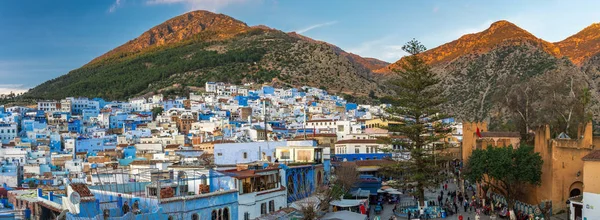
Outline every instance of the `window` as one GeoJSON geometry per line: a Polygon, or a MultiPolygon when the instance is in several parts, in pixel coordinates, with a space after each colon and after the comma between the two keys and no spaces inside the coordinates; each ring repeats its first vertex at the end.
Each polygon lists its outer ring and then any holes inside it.
{"type": "Polygon", "coordinates": [[[270,200],[272,201],[269,201],[269,213],[271,213],[275,211],[275,207],[274,200],[270,200]]]}
{"type": "Polygon", "coordinates": [[[199,220],[199,215],[196,213],[193,214],[191,219],[194,220],[199,220]]]}
{"type": "Polygon", "coordinates": [[[222,153],[217,153],[217,156],[222,156],[222,153]]]}
{"type": "Polygon", "coordinates": [[[247,212],[245,212],[244,215],[244,220],[250,220],[250,214],[247,212]]]}
{"type": "Polygon", "coordinates": [[[355,147],[355,152],[356,154],[360,153],[359,150],[361,150],[357,147],[355,147]]]}
{"type": "Polygon", "coordinates": [[[211,213],[211,220],[217,220],[217,211],[215,210],[214,209],[211,213]]]}
{"type": "Polygon", "coordinates": [[[263,215],[267,214],[267,207],[266,203],[262,203],[261,206],[261,215],[263,215]]]}
{"type": "Polygon", "coordinates": [[[282,151],[280,157],[282,159],[290,159],[290,152],[288,151],[282,151]]]}
{"type": "Polygon", "coordinates": [[[225,207],[223,210],[222,220],[230,220],[230,216],[228,207],[225,207]]]}
{"type": "Polygon", "coordinates": [[[246,151],[245,153],[244,151],[243,155],[243,159],[247,159],[248,156],[246,151]]]}

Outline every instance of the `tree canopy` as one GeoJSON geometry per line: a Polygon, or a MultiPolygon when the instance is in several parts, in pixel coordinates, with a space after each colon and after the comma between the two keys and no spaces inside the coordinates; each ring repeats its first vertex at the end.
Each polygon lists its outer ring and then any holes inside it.
{"type": "Polygon", "coordinates": [[[396,180],[398,187],[409,188],[414,188],[420,203],[424,203],[424,195],[425,189],[431,189],[437,187],[444,177],[440,174],[443,169],[437,163],[443,159],[438,152],[444,146],[437,143],[450,132],[449,126],[440,120],[447,118],[440,108],[445,101],[441,91],[440,80],[436,73],[432,72],[429,66],[420,56],[426,49],[418,40],[412,40],[403,46],[403,50],[411,55],[400,60],[400,69],[395,70],[398,78],[391,82],[397,96],[388,98],[392,106],[386,110],[390,115],[390,120],[402,122],[399,125],[387,128],[391,131],[406,137],[407,141],[394,143],[403,147],[400,151],[411,154],[409,160],[384,167],[383,172],[396,180]]]}
{"type": "Polygon", "coordinates": [[[518,190],[527,184],[536,185],[540,185],[541,181],[542,167],[543,161],[539,153],[534,152],[534,146],[522,145],[516,149],[511,146],[505,147],[493,147],[489,146],[485,149],[478,149],[474,150],[467,163],[464,175],[466,179],[472,182],[478,182],[486,185],[496,192],[504,195],[511,210],[518,195],[518,190]]]}

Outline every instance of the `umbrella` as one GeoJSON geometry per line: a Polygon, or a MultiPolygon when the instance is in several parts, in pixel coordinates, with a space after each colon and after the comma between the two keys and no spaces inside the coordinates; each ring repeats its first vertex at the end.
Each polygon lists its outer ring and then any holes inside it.
{"type": "Polygon", "coordinates": [[[384,193],[387,191],[383,190],[379,189],[378,191],[377,189],[377,193],[384,193]]]}
{"type": "Polygon", "coordinates": [[[397,189],[392,188],[388,188],[384,190],[388,192],[394,191],[397,191],[397,189]]]}
{"type": "Polygon", "coordinates": [[[402,192],[395,190],[397,191],[390,191],[387,193],[394,195],[402,195],[402,192]]]}

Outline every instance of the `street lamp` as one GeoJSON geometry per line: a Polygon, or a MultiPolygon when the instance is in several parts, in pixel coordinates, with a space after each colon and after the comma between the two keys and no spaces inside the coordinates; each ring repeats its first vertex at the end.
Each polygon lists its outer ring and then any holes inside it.
{"type": "Polygon", "coordinates": [[[570,200],[566,200],[566,205],[568,206],[567,209],[567,220],[570,220],[570,202],[571,204],[570,200]]]}

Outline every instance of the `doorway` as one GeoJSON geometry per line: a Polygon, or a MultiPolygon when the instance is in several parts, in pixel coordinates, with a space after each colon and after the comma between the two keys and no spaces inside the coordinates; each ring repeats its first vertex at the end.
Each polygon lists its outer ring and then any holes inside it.
{"type": "Polygon", "coordinates": [[[574,211],[574,219],[577,220],[582,220],[582,209],[583,205],[579,204],[573,204],[575,210],[574,211]]]}
{"type": "Polygon", "coordinates": [[[577,188],[573,189],[570,191],[569,198],[570,198],[581,195],[581,190],[577,188]]]}

